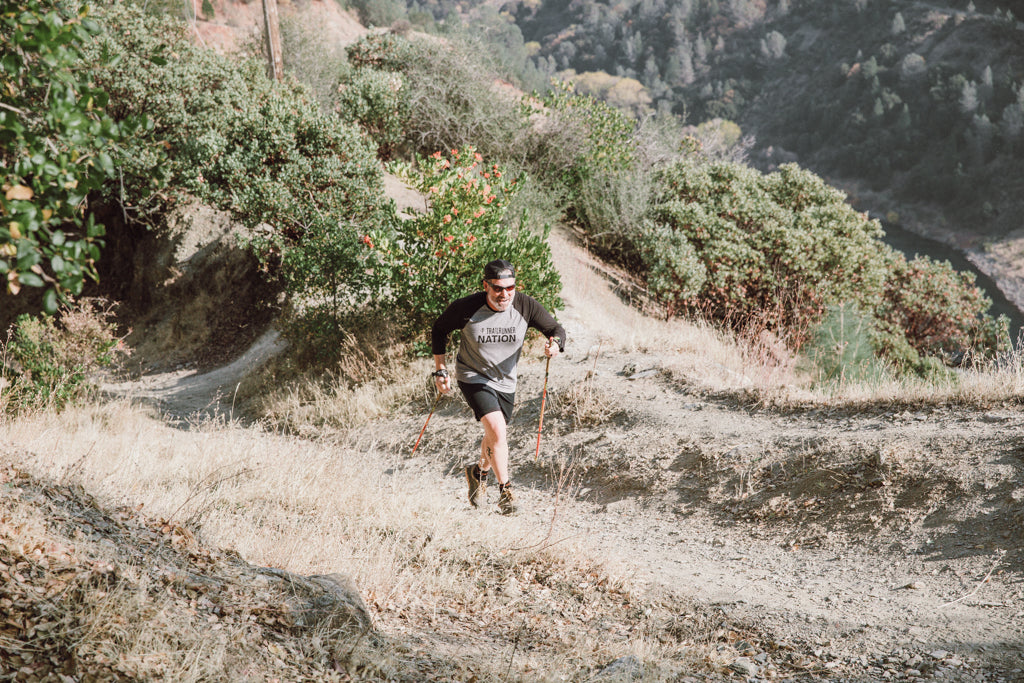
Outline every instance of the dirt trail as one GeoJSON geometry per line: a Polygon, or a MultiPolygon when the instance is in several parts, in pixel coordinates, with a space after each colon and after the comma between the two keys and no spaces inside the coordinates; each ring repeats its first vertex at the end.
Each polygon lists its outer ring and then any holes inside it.
{"type": "MultiPolygon", "coordinates": [[[[556,236],[552,246],[566,286],[562,319],[570,339],[569,352],[552,366],[541,461],[533,464],[543,365],[537,357],[524,360],[511,439],[514,478],[526,486],[522,514],[556,518],[552,538],[588,537],[601,557],[653,591],[668,589],[721,608],[732,618],[745,619],[782,641],[808,645],[839,676],[856,679],[1024,680],[1024,413],[1010,406],[977,412],[957,407],[831,409],[826,407],[786,413],[744,405],[732,393],[706,391],[707,382],[740,388],[753,381],[721,363],[680,364],[678,347],[687,345],[683,328],[652,321],[622,303],[583,253],[556,236]],[[604,415],[590,424],[576,424],[582,394],[604,415]]],[[[471,460],[478,437],[467,408],[454,401],[440,409],[421,448],[423,458],[406,466],[443,470],[447,495],[464,497],[461,467],[471,460]]],[[[373,429],[378,439],[415,431],[419,414],[373,429]]]]}
{"type": "MultiPolygon", "coordinates": [[[[561,236],[552,237],[553,251],[565,285],[565,308],[559,315],[571,339],[567,354],[552,364],[541,459],[533,462],[544,365],[536,352],[524,358],[510,443],[523,514],[551,522],[551,540],[587,537],[599,556],[651,592],[669,590],[719,608],[783,642],[809,647],[824,664],[820,677],[850,680],[1024,680],[1024,412],[1014,406],[974,412],[960,407],[897,409],[881,406],[855,411],[824,407],[783,412],[750,406],[736,398],[754,379],[705,354],[698,363],[688,351],[707,341],[684,325],[658,322],[625,304],[595,263],[561,236]]],[[[111,389],[155,400],[170,415],[183,416],[214,407],[226,413],[231,391],[245,370],[280,347],[270,333],[234,364],[204,375],[174,373],[111,389]]],[[[455,400],[442,402],[416,457],[405,460],[401,468],[435,474],[440,492],[461,500],[465,495],[461,467],[472,460],[480,435],[465,406],[455,400]]],[[[402,452],[427,413],[414,407],[409,413],[369,426],[359,436],[402,452]]],[[[752,680],[769,653],[751,652],[752,680]]]]}
{"type": "MultiPolygon", "coordinates": [[[[658,352],[639,353],[605,352],[591,367],[595,392],[618,398],[627,417],[621,427],[578,435],[597,474],[602,460],[630,464],[634,495],[604,502],[596,485],[582,496],[585,515],[566,515],[571,527],[596,538],[606,553],[648,583],[667,585],[755,620],[784,637],[818,643],[838,661],[884,662],[886,657],[921,660],[902,672],[946,659],[928,655],[946,653],[997,663],[1008,678],[1024,680],[1024,417],[1019,408],[972,412],[958,408],[847,411],[816,409],[786,415],[709,397],[679,372],[658,352]],[[627,372],[650,367],[658,371],[635,381],[627,372]]],[[[568,333],[587,339],[593,296],[580,301],[567,290],[567,316],[576,318],[568,333]]],[[[563,273],[579,258],[567,244],[555,249],[563,273]]]]}
{"type": "Polygon", "coordinates": [[[193,368],[182,368],[171,371],[145,375],[136,380],[103,384],[100,388],[106,395],[128,397],[151,403],[172,420],[187,420],[205,416],[235,416],[234,395],[241,380],[264,361],[283,350],[285,343],[275,329],[268,329],[239,357],[225,366],[202,373],[193,368]]]}

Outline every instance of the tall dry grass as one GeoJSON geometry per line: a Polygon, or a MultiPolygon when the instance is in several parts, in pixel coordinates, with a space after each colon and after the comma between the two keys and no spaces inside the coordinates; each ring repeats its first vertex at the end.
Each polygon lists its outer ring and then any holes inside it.
{"type": "MultiPolygon", "coordinates": [[[[552,534],[553,519],[547,511],[510,518],[471,510],[464,500],[464,482],[443,472],[400,468],[404,455],[372,443],[357,449],[327,440],[314,441],[214,420],[177,429],[125,400],[108,404],[32,414],[0,423],[0,457],[39,477],[80,484],[107,506],[140,506],[142,514],[184,525],[212,544],[235,550],[250,562],[303,574],[345,573],[353,578],[382,630],[400,643],[407,636],[420,644],[398,653],[375,652],[378,666],[408,680],[413,659],[427,655],[448,664],[454,677],[468,670],[486,681],[500,678],[509,664],[508,632],[519,624],[529,638],[546,642],[518,655],[515,670],[547,671],[540,679],[570,675],[618,656],[657,651],[664,662],[679,658],[681,650],[662,646],[654,636],[608,640],[567,619],[545,622],[541,613],[565,599],[556,586],[582,594],[581,585],[604,586],[592,599],[630,601],[627,589],[597,561],[583,539],[552,534]],[[538,576],[557,590],[536,591],[538,576]],[[546,631],[559,624],[558,638],[546,631]]],[[[620,604],[614,607],[623,621],[631,612],[620,604]]],[[[538,508],[555,505],[554,492],[548,502],[538,501],[538,508]]],[[[130,656],[143,656],[148,650],[142,644],[130,656]]]]}

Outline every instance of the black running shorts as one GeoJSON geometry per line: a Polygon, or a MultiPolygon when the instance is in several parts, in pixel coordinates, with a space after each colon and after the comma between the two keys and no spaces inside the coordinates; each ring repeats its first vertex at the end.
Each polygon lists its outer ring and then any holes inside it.
{"type": "Polygon", "coordinates": [[[486,414],[500,410],[504,417],[506,425],[511,422],[514,403],[514,393],[500,392],[485,384],[475,384],[458,382],[459,387],[478,421],[486,414]]]}

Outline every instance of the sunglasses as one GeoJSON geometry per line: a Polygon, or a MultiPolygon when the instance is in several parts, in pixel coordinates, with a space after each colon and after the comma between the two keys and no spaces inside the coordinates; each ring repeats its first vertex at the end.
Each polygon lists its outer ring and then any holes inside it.
{"type": "Polygon", "coordinates": [[[514,291],[516,286],[515,283],[504,287],[492,284],[491,282],[484,282],[496,293],[506,292],[510,292],[514,291]]]}

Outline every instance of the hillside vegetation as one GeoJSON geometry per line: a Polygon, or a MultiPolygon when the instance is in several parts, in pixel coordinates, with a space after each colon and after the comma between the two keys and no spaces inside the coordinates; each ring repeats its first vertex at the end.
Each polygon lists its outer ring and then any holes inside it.
{"type": "MultiPolygon", "coordinates": [[[[485,36],[528,88],[543,88],[538,73],[572,79],[578,88],[639,116],[672,112],[695,126],[711,121],[735,122],[755,143],[750,158],[765,170],[795,158],[816,172],[882,193],[882,197],[861,197],[862,205],[899,220],[902,205],[915,230],[964,246],[976,246],[1016,231],[1024,163],[1024,67],[1018,6],[1000,2],[869,0],[834,3],[809,1],[709,0],[635,0],[613,3],[547,1],[503,3],[499,14],[490,3],[408,2],[408,20],[437,31],[462,26],[485,36]],[[940,210],[935,214],[914,209],[915,204],[940,210]]],[[[391,4],[404,13],[407,5],[399,0],[391,4]]]]}
{"type": "MultiPolygon", "coordinates": [[[[87,42],[43,5],[31,5],[8,41],[21,62],[9,62],[8,91],[17,95],[4,113],[13,142],[9,159],[46,159],[43,121],[19,114],[41,104],[57,105],[54,93],[41,87],[48,72],[67,80],[67,101],[85,102],[82,117],[109,129],[115,157],[104,153],[91,193],[62,199],[45,198],[53,183],[29,167],[9,166],[3,209],[14,218],[4,233],[9,298],[26,286],[41,289],[50,310],[102,274],[99,290],[142,306],[155,298],[136,291],[165,279],[135,267],[124,277],[136,246],[148,235],[173,240],[169,214],[193,198],[230,212],[240,226],[235,240],[254,259],[241,278],[268,283],[245,307],[266,308],[278,291],[289,309],[282,322],[297,351],[330,362],[342,338],[372,319],[387,319],[409,341],[454,293],[471,287],[479,264],[501,255],[530,265],[520,280],[546,304],[556,306],[558,281],[545,254],[543,223],[567,218],[605,259],[630,267],[665,315],[698,314],[738,330],[760,324],[796,352],[816,336],[815,329],[838,306],[854,306],[878,360],[896,372],[937,373],[948,354],[990,356],[1007,344],[999,323],[986,317],[987,302],[968,279],[924,258],[908,263],[881,242],[878,226],[846,206],[845,198],[810,173],[791,166],[765,176],[696,143],[681,145],[681,130],[670,120],[643,126],[608,106],[557,88],[542,99],[523,100],[496,85],[493,74],[470,45],[415,35],[379,34],[360,40],[311,73],[297,72],[284,84],[270,83],[254,59],[235,61],[194,46],[175,19],[149,17],[129,6],[110,6],[82,25],[97,36],[87,42]],[[430,213],[411,222],[401,220],[383,194],[382,167],[375,157],[393,161],[393,170],[431,197],[430,213]],[[74,220],[86,217],[92,246],[67,251],[72,231],[56,206],[75,205],[74,220]],[[67,46],[59,63],[43,58],[49,42],[67,46]],[[73,81],[77,61],[89,65],[89,83],[73,81]],[[112,229],[105,259],[99,258],[103,223],[112,229]],[[327,102],[311,100],[313,91],[335,93],[327,102]],[[82,269],[75,280],[61,275],[72,266],[82,269]]],[[[74,137],[60,141],[59,158],[79,158],[74,137]]],[[[97,174],[92,161],[68,176],[97,174]]],[[[308,41],[288,47],[295,53],[318,49],[308,41]]]]}
{"type": "MultiPolygon", "coordinates": [[[[425,6],[349,45],[330,44],[297,13],[284,25],[288,78],[271,82],[259,54],[218,54],[195,44],[195,32],[156,3],[106,3],[77,8],[52,0],[0,4],[0,277],[0,613],[0,671],[11,680],[735,680],[870,680],[905,677],[994,682],[1018,678],[1021,637],[1021,363],[971,278],[928,259],[905,260],[880,241],[880,227],[817,174],[790,163],[767,174],[743,163],[744,143],[727,123],[693,131],[669,115],[642,120],[558,83],[528,97],[500,78],[505,68],[478,42],[410,30],[430,23],[425,6]],[[526,346],[510,444],[522,511],[512,519],[469,508],[462,471],[478,450],[479,429],[458,400],[436,400],[427,383],[424,328],[452,296],[478,288],[481,265],[496,256],[516,262],[521,287],[556,311],[570,333],[568,353],[551,365],[547,420],[538,432],[547,378],[537,339],[526,346]],[[415,198],[398,206],[385,186],[415,198]]],[[[364,14],[384,17],[391,5],[365,3],[364,14]]]]}

